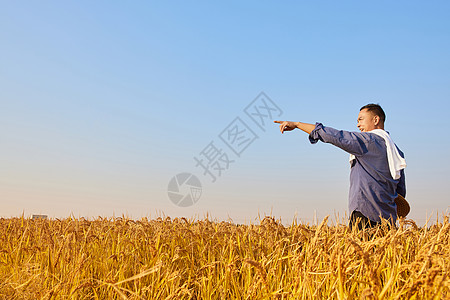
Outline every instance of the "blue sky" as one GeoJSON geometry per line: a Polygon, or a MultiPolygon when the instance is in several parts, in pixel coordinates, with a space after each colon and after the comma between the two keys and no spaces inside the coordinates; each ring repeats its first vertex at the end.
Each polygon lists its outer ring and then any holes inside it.
{"type": "Polygon", "coordinates": [[[387,114],[386,128],[407,157],[407,198],[412,205],[411,218],[422,224],[429,215],[446,212],[450,203],[448,193],[450,163],[446,158],[450,149],[448,114],[450,106],[450,3],[443,1],[381,1],[373,2],[347,1],[283,2],[267,1],[199,2],[166,1],[157,3],[96,1],[46,2],[4,2],[0,11],[0,208],[3,217],[43,213],[53,217],[126,215],[136,218],[164,215],[202,218],[207,215],[220,220],[230,218],[236,222],[249,222],[270,213],[288,223],[294,216],[309,223],[328,215],[344,217],[347,206],[349,167],[347,153],[326,144],[311,145],[303,132],[297,131],[281,135],[276,124],[256,133],[258,137],[213,184],[195,164],[194,158],[212,141],[220,141],[218,136],[236,116],[245,117],[244,108],[263,91],[283,110],[282,119],[313,123],[317,121],[339,129],[356,130],[356,118],[360,107],[370,102],[381,103],[387,114]],[[167,186],[171,178],[181,172],[193,172],[202,182],[202,196],[194,206],[182,208],[175,205],[168,199],[167,186]]]}

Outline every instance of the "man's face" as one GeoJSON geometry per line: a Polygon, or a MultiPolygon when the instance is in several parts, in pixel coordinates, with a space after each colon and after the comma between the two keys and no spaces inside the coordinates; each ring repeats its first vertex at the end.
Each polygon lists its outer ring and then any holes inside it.
{"type": "Polygon", "coordinates": [[[358,129],[362,132],[365,132],[373,130],[377,128],[376,126],[378,123],[378,118],[372,112],[368,112],[367,109],[362,109],[359,113],[357,121],[357,125],[358,129]]]}

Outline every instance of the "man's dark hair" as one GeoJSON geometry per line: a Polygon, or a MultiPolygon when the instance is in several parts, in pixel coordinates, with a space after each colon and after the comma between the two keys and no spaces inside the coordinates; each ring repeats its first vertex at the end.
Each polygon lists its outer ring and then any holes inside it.
{"type": "Polygon", "coordinates": [[[380,117],[381,120],[384,124],[386,117],[386,116],[383,110],[379,104],[375,104],[371,103],[373,104],[368,104],[362,107],[361,107],[360,111],[364,110],[362,109],[367,109],[368,112],[371,112],[376,115],[380,117]]]}

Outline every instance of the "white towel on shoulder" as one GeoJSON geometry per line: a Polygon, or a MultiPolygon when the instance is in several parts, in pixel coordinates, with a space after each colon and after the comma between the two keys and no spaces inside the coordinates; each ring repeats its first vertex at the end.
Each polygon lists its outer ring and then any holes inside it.
{"type": "MultiPolygon", "coordinates": [[[[400,156],[398,150],[390,136],[387,132],[381,129],[375,129],[370,132],[376,134],[384,139],[386,145],[388,162],[392,178],[396,180],[400,178],[400,171],[406,167],[406,160],[400,156]]],[[[353,154],[351,154],[349,160],[351,162],[356,158],[353,154]]]]}

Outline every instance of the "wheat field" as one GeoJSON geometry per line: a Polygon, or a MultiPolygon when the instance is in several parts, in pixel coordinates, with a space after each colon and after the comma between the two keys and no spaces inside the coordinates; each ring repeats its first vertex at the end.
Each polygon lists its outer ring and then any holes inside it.
{"type": "Polygon", "coordinates": [[[450,248],[449,242],[450,232],[449,216],[445,215],[432,226],[417,227],[413,221],[401,220],[397,229],[380,228],[364,232],[350,231],[347,225],[337,224],[329,226],[326,217],[318,227],[294,223],[286,227],[272,217],[266,217],[257,224],[239,225],[228,222],[163,218],[134,220],[125,218],[69,219],[36,220],[21,218],[0,219],[0,299],[450,299],[450,248]]]}

